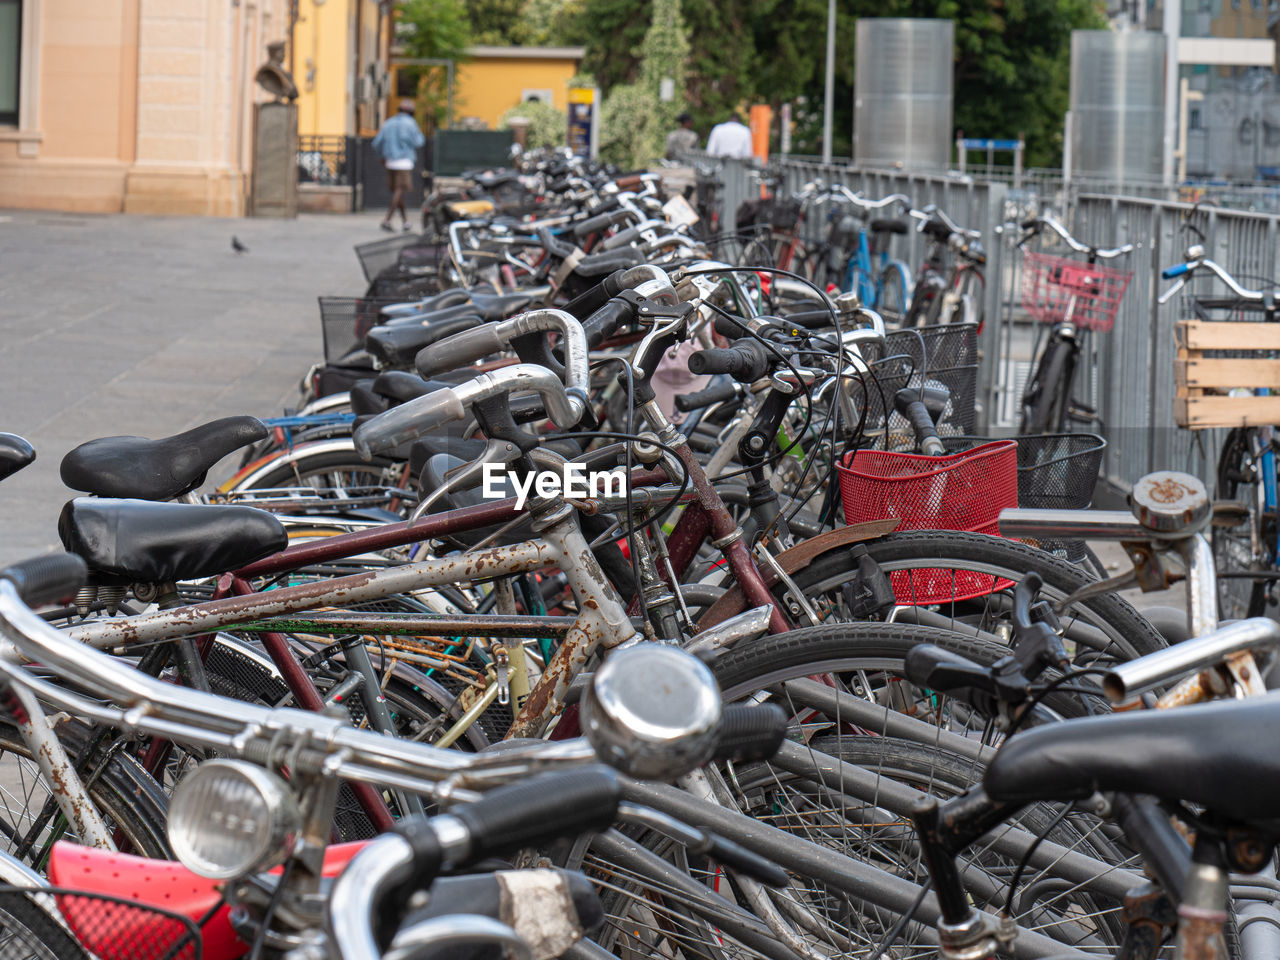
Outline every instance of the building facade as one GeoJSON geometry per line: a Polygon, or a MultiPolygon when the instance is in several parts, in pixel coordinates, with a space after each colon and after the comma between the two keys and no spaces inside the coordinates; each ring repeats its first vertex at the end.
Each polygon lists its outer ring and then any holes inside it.
{"type": "Polygon", "coordinates": [[[266,59],[266,44],[296,36],[288,53],[299,90],[300,131],[345,133],[375,127],[385,77],[389,5],[375,0],[101,0],[0,0],[0,206],[72,211],[237,216],[244,212],[251,171],[254,104],[270,98],[254,84],[254,73],[266,59]],[[317,68],[308,82],[305,45],[337,66],[317,68]]]}

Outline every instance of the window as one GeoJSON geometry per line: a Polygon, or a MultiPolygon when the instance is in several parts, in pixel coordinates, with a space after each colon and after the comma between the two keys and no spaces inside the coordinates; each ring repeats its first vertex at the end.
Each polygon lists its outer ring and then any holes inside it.
{"type": "Polygon", "coordinates": [[[0,0],[0,125],[16,125],[18,121],[21,38],[21,0],[0,0]]]}
{"type": "Polygon", "coordinates": [[[1198,130],[1203,129],[1201,111],[1199,108],[1189,108],[1188,113],[1188,127],[1192,130],[1198,130]]]}

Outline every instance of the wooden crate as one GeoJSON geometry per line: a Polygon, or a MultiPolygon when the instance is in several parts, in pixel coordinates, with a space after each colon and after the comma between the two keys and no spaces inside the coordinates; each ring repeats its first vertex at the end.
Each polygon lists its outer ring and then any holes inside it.
{"type": "Polygon", "coordinates": [[[1232,397],[1225,394],[1235,387],[1266,388],[1280,394],[1280,323],[1180,321],[1174,326],[1178,352],[1175,364],[1175,420],[1179,426],[1191,429],[1273,425],[1280,424],[1280,395],[1232,397]],[[1250,355],[1231,357],[1211,356],[1214,351],[1249,351],[1250,355]]]}

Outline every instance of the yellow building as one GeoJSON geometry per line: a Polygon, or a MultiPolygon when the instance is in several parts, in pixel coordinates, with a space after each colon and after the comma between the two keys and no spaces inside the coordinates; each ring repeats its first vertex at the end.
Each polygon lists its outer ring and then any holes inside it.
{"type": "Polygon", "coordinates": [[[343,134],[376,127],[384,83],[390,4],[367,0],[133,0],[0,0],[0,206],[92,212],[130,212],[236,216],[244,212],[249,183],[254,103],[268,98],[254,83],[254,73],[266,59],[266,44],[289,38],[291,6],[300,17],[291,58],[300,91],[300,131],[343,134]],[[314,78],[306,78],[308,56],[316,63],[314,78]]]}
{"type": "Polygon", "coordinates": [[[293,46],[291,68],[299,90],[299,135],[373,135],[383,117],[376,110],[387,88],[386,52],[392,28],[389,4],[373,0],[296,0],[297,18],[293,27],[293,46]]]}
{"type": "MultiPolygon", "coordinates": [[[[453,107],[453,126],[473,126],[495,130],[502,114],[510,108],[534,96],[563,111],[567,110],[568,81],[578,73],[585,52],[583,47],[532,47],[474,46],[467,50],[467,59],[456,67],[453,107]]],[[[392,82],[388,99],[388,109],[395,110],[392,101],[401,96],[413,97],[416,93],[416,77],[405,63],[392,58],[392,82]]]]}

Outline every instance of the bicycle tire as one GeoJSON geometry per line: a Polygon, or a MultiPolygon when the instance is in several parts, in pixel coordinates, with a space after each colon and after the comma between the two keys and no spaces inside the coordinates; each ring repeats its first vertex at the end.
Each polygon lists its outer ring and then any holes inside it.
{"type": "MultiPolygon", "coordinates": [[[[1064,598],[1094,580],[1084,569],[1019,541],[975,533],[952,531],[915,531],[892,534],[863,543],[870,557],[884,573],[932,570],[974,571],[998,580],[1017,582],[1029,571],[1035,571],[1044,582],[1043,595],[1056,600],[1064,598]]],[[[1119,659],[1128,659],[1166,648],[1164,638],[1130,603],[1113,593],[1091,596],[1073,606],[1070,616],[1063,614],[1063,624],[1070,631],[1076,621],[1100,630],[1117,647],[1109,653],[1119,659]]],[[[851,621],[842,587],[858,577],[857,561],[848,548],[838,548],[819,555],[792,576],[792,580],[810,601],[820,601],[826,619],[851,621]]],[[[989,634],[1001,632],[992,626],[1007,623],[1007,588],[998,594],[930,605],[931,611],[989,634]]],[[[805,613],[794,598],[788,598],[785,583],[774,586],[774,595],[797,623],[805,613]]]]}
{"type": "Polygon", "coordinates": [[[1052,333],[1023,392],[1019,435],[1053,433],[1064,432],[1070,400],[1073,345],[1052,333]]]}
{"type": "Polygon", "coordinates": [[[384,457],[375,457],[368,461],[363,460],[352,450],[328,450],[309,455],[302,451],[297,458],[249,478],[244,482],[235,486],[230,492],[308,486],[318,489],[338,489],[365,486],[399,486],[399,477],[394,483],[386,484],[390,472],[404,469],[404,464],[384,457]]]}
{"type": "MultiPolygon", "coordinates": [[[[1215,499],[1242,500],[1246,511],[1243,522],[1229,526],[1221,525],[1216,517],[1211,532],[1211,542],[1216,570],[1220,573],[1260,572],[1265,568],[1253,551],[1255,538],[1267,555],[1275,556],[1276,518],[1263,516],[1258,507],[1257,465],[1249,465],[1252,458],[1250,438],[1254,428],[1234,428],[1229,430],[1223,442],[1216,467],[1215,499]]],[[[1267,591],[1264,580],[1219,576],[1218,581],[1219,618],[1225,620],[1261,616],[1265,610],[1267,591]]]]}
{"type": "MultiPolygon", "coordinates": [[[[171,855],[166,832],[167,799],[161,787],[132,755],[119,750],[108,760],[100,774],[87,788],[90,798],[109,825],[114,827],[117,844],[122,851],[157,859],[169,859],[171,855]]],[[[34,819],[53,796],[48,784],[43,785],[43,795],[37,798],[34,792],[43,779],[29,750],[11,720],[3,719],[0,723],[0,806],[0,850],[16,856],[18,831],[24,827],[28,831],[34,827],[34,819]],[[20,798],[13,795],[15,782],[23,794],[20,798]],[[10,801],[21,800],[18,808],[10,801]]],[[[59,725],[58,736],[68,754],[74,759],[81,755],[89,735],[89,728],[80,721],[71,720],[59,725]]],[[[26,854],[18,858],[39,870],[54,839],[75,839],[65,832],[56,833],[46,824],[26,854]]]]}
{"type": "MultiPolygon", "coordinates": [[[[994,744],[998,736],[989,717],[983,717],[963,703],[925,691],[921,698],[904,692],[902,665],[907,653],[921,643],[931,643],[979,663],[990,665],[1008,652],[1003,646],[932,628],[901,624],[846,624],[802,629],[737,646],[720,657],[712,666],[726,700],[769,700],[781,706],[791,720],[792,738],[807,746],[815,771],[832,768],[831,757],[857,765],[874,779],[847,785],[841,773],[837,790],[817,772],[805,777],[801,758],[737,767],[725,781],[733,785],[740,810],[825,845],[837,845],[843,853],[919,883],[922,879],[914,833],[902,819],[907,812],[891,805],[884,822],[849,813],[862,803],[874,812],[882,806],[887,780],[935,795],[955,795],[981,780],[983,765],[975,758],[958,756],[931,740],[930,730],[947,727],[970,743],[979,729],[986,744],[994,744]],[[872,704],[883,704],[885,711],[917,718],[929,743],[864,732],[836,706],[834,713],[820,711],[810,702],[792,700],[790,682],[810,679],[820,675],[823,690],[832,687],[872,704]],[[893,756],[910,755],[911,763],[872,765],[864,754],[884,749],[889,740],[897,741],[893,756]],[[817,785],[821,803],[808,803],[788,783],[817,785]],[[857,847],[859,831],[870,832],[865,845],[850,853],[849,844],[857,847]]],[[[1105,840],[1091,840],[1091,830],[1065,829],[1051,839],[1105,862],[1128,858],[1105,840]]],[[[1080,697],[1071,694],[1046,700],[1060,717],[1091,713],[1080,697]]],[[[1123,932],[1117,916],[1121,904],[1106,902],[1105,938],[1114,945],[1123,932]]],[[[1041,808],[1020,814],[1025,828],[1034,835],[1050,825],[1053,818],[1041,808]]],[[[1089,893],[1064,904],[1069,912],[1096,908],[1089,893]]],[[[812,903],[820,905],[837,894],[819,890],[812,903]]],[[[874,932],[861,929],[854,940],[875,942],[874,932]]],[[[1032,900],[1031,905],[1042,911],[1052,905],[1032,900]]],[[[882,923],[881,932],[898,919],[891,916],[882,923]]],[[[970,861],[965,871],[968,876],[976,864],[970,861]]]]}
{"type": "MultiPolygon", "coordinates": [[[[43,907],[32,899],[32,893],[21,889],[0,887],[0,958],[7,960],[89,960],[90,955],[69,931],[43,907]]],[[[43,899],[53,899],[46,894],[43,899]]]]}
{"type": "Polygon", "coordinates": [[[909,308],[910,296],[908,279],[903,265],[895,261],[890,261],[884,268],[880,275],[879,293],[877,298],[876,309],[886,321],[900,322],[904,319],[909,308]]]}

